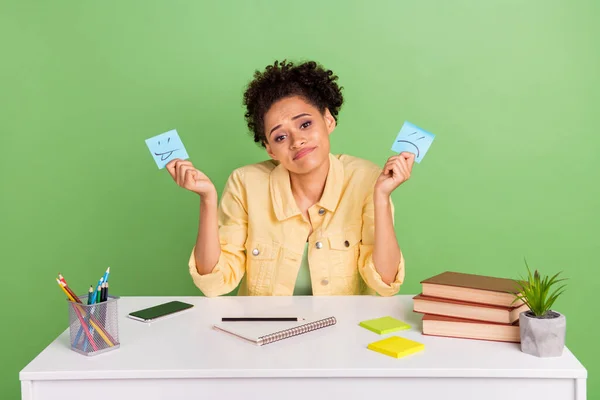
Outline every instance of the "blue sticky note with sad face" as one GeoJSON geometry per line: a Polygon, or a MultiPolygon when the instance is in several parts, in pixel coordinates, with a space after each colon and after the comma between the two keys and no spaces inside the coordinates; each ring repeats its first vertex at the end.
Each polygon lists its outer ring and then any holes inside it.
{"type": "Polygon", "coordinates": [[[410,122],[406,121],[402,127],[393,144],[392,149],[393,151],[398,153],[405,152],[410,152],[416,155],[415,160],[418,164],[423,159],[434,139],[435,135],[420,128],[410,122]]]}
{"type": "Polygon", "coordinates": [[[146,140],[146,143],[159,169],[161,169],[165,167],[167,163],[174,159],[178,158],[183,160],[189,158],[186,150],[176,130],[172,130],[153,137],[146,140]]]}

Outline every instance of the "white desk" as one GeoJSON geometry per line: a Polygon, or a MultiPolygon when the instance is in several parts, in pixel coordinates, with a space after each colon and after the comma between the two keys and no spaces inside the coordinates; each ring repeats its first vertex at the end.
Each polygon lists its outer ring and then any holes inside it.
{"type": "Polygon", "coordinates": [[[511,397],[542,399],[586,399],[587,371],[569,350],[565,349],[563,357],[542,359],[522,353],[518,344],[425,336],[421,334],[421,315],[412,312],[412,296],[379,297],[351,296],[347,297],[224,297],[216,298],[194,297],[144,297],[122,298],[119,302],[121,348],[89,358],[69,349],[68,331],[64,332],[20,372],[23,400],[71,399],[83,400],[130,399],[300,399],[365,399],[373,396],[430,399],[467,399],[504,400],[511,397]],[[268,312],[299,315],[336,316],[336,325],[260,347],[210,328],[224,316],[264,314],[268,312]],[[366,349],[369,343],[394,334],[380,336],[357,325],[359,321],[388,315],[411,323],[413,330],[394,333],[426,344],[423,352],[397,359],[366,349]],[[126,318],[128,312],[175,299],[195,304],[194,309],[149,325],[126,318]]]}

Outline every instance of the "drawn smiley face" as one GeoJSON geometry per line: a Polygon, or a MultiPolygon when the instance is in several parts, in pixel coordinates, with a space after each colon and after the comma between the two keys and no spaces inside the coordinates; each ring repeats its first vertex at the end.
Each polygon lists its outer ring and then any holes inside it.
{"type": "MultiPolygon", "coordinates": [[[[178,150],[180,149],[176,148],[174,149],[168,150],[161,152],[154,151],[154,155],[158,157],[159,155],[161,161],[164,161],[170,158],[173,153],[178,150]]],[[[165,148],[169,148],[171,139],[169,136],[166,141],[163,138],[162,142],[164,143],[165,147],[165,148]]],[[[161,146],[161,140],[157,140],[157,150],[159,146],[160,148],[161,146]]]]}
{"type": "Polygon", "coordinates": [[[161,169],[165,167],[167,163],[176,158],[184,160],[189,158],[186,150],[176,130],[172,130],[145,140],[148,148],[159,169],[161,169]]]}

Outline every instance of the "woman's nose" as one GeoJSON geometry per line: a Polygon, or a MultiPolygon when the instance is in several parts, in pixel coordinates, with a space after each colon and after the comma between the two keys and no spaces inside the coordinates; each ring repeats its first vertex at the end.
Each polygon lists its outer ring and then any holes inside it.
{"type": "Polygon", "coordinates": [[[302,133],[298,132],[292,134],[292,146],[295,148],[297,148],[301,146],[306,143],[306,139],[304,135],[302,133]]]}

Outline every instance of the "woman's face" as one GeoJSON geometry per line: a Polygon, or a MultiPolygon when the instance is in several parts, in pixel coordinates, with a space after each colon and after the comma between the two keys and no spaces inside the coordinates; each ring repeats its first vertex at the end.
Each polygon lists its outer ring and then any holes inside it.
{"type": "Polygon", "coordinates": [[[266,149],[271,158],[278,161],[291,173],[300,174],[310,173],[328,160],[330,149],[329,135],[334,129],[337,123],[327,108],[323,114],[315,107],[300,97],[296,96],[280,100],[271,106],[264,119],[265,134],[267,139],[266,149]]]}

